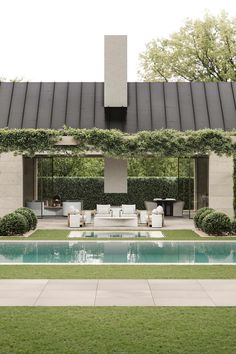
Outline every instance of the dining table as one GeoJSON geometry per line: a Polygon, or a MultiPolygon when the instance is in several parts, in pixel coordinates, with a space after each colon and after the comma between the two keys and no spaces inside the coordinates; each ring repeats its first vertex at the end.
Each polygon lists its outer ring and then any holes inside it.
{"type": "Polygon", "coordinates": [[[173,216],[173,205],[176,200],[175,198],[154,198],[153,201],[155,201],[157,204],[162,206],[164,210],[164,215],[167,216],[173,216]]]}

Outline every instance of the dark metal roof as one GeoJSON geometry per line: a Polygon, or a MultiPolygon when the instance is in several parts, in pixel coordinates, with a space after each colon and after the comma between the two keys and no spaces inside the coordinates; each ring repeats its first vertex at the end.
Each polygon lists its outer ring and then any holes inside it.
{"type": "Polygon", "coordinates": [[[0,87],[0,128],[49,128],[58,129],[67,126],[77,128],[91,128],[95,127],[104,129],[119,128],[131,134],[141,130],[151,130],[165,128],[171,128],[183,131],[188,130],[196,130],[204,128],[231,130],[236,128],[236,83],[223,82],[215,83],[128,83],[128,106],[123,118],[121,126],[117,119],[117,110],[115,121],[112,120],[112,108],[110,113],[105,112],[104,103],[104,83],[98,83],[22,83],[13,83],[1,82],[0,87]]]}

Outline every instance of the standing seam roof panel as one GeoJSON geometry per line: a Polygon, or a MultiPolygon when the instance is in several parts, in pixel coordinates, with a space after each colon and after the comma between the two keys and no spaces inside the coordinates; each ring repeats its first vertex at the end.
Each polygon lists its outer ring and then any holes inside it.
{"type": "Polygon", "coordinates": [[[210,128],[213,129],[224,129],[224,120],[222,115],[222,111],[219,93],[218,90],[217,83],[207,82],[206,84],[205,82],[206,94],[207,102],[209,114],[210,122],[210,128]]]}
{"type": "Polygon", "coordinates": [[[39,96],[40,87],[40,83],[28,83],[27,95],[26,98],[25,105],[25,109],[23,119],[23,123],[22,128],[36,128],[37,113],[37,109],[39,96]]]}
{"type": "Polygon", "coordinates": [[[95,127],[102,129],[106,129],[107,127],[105,119],[104,99],[104,84],[102,83],[97,83],[96,86],[95,108],[95,127]]]}
{"type": "Polygon", "coordinates": [[[0,85],[0,128],[6,128],[8,124],[8,115],[10,107],[11,96],[12,92],[13,83],[8,83],[2,82],[0,85]]]}
{"type": "Polygon", "coordinates": [[[152,128],[151,114],[150,97],[149,83],[141,83],[143,84],[138,83],[137,86],[137,101],[138,113],[138,124],[139,130],[151,130],[152,128]]]}
{"type": "Polygon", "coordinates": [[[54,102],[52,116],[52,126],[51,124],[52,129],[62,129],[66,122],[65,117],[66,119],[66,110],[67,90],[67,83],[55,83],[54,102]]]}
{"type": "Polygon", "coordinates": [[[93,128],[94,126],[95,121],[94,112],[94,101],[95,87],[95,83],[83,83],[82,106],[81,104],[81,116],[80,127],[85,128],[93,128]]]}
{"type": "Polygon", "coordinates": [[[66,126],[69,127],[73,128],[77,128],[79,127],[80,115],[80,109],[81,101],[80,103],[81,95],[81,88],[82,84],[80,83],[69,83],[68,92],[67,111],[66,122],[66,126]]]}
{"type": "Polygon", "coordinates": [[[165,117],[164,95],[163,88],[163,83],[151,83],[150,87],[151,95],[152,114],[153,122],[153,129],[164,129],[166,124],[164,123],[166,122],[165,117]]]}
{"type": "Polygon", "coordinates": [[[124,130],[129,133],[132,134],[137,132],[138,124],[137,120],[136,99],[136,83],[128,83],[128,103],[126,120],[124,130]]]}
{"type": "Polygon", "coordinates": [[[41,90],[41,95],[39,105],[38,117],[37,124],[37,128],[51,128],[51,113],[53,97],[54,85],[54,83],[42,83],[41,90]]]}
{"type": "Polygon", "coordinates": [[[10,112],[8,128],[21,128],[22,124],[22,118],[24,106],[25,97],[27,84],[26,83],[22,83],[16,82],[14,85],[11,107],[10,112]]]}
{"type": "Polygon", "coordinates": [[[180,130],[181,128],[180,123],[179,108],[178,97],[177,88],[177,84],[175,83],[164,83],[165,94],[166,104],[167,125],[168,130],[169,129],[173,129],[180,130]]]}
{"type": "Polygon", "coordinates": [[[193,107],[195,115],[196,129],[201,129],[208,128],[210,127],[209,122],[208,112],[207,108],[205,92],[204,85],[204,83],[196,82],[198,83],[191,83],[192,91],[192,93],[193,107]]]}
{"type": "Polygon", "coordinates": [[[178,91],[180,113],[181,121],[181,126],[183,131],[190,130],[195,130],[194,114],[193,109],[191,92],[191,88],[189,84],[185,83],[177,83],[178,91]]]}
{"type": "Polygon", "coordinates": [[[228,130],[233,130],[236,125],[236,112],[234,99],[233,94],[231,87],[231,86],[226,83],[222,82],[221,82],[219,83],[218,83],[221,100],[223,112],[225,129],[228,130]]]}

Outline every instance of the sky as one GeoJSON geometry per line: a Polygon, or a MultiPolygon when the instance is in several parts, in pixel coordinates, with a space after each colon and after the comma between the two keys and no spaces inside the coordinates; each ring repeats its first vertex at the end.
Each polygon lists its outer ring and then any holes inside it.
{"type": "Polygon", "coordinates": [[[216,16],[221,10],[227,11],[231,17],[236,17],[236,7],[235,0],[160,0],[43,0],[0,0],[1,18],[0,22],[1,44],[0,67],[0,77],[8,79],[21,78],[26,81],[104,81],[104,69],[103,65],[104,55],[104,47],[103,43],[105,34],[128,34],[128,81],[138,81],[138,74],[139,54],[145,50],[145,44],[156,37],[166,37],[183,25],[186,18],[201,18],[207,10],[216,16]]]}

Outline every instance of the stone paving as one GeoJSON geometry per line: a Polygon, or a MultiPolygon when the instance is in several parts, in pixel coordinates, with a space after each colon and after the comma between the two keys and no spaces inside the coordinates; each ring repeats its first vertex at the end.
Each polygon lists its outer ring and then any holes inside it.
{"type": "Polygon", "coordinates": [[[208,306],[212,307],[217,306],[236,306],[236,280],[168,280],[160,279],[156,280],[152,279],[146,280],[63,280],[51,280],[43,279],[41,280],[0,280],[0,306],[208,306]]]}

